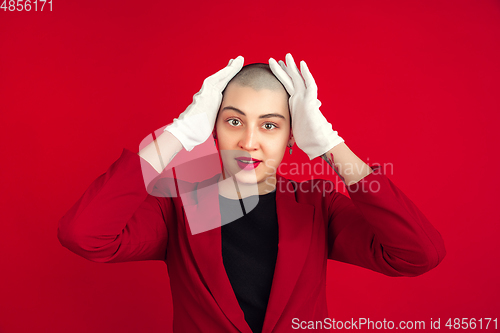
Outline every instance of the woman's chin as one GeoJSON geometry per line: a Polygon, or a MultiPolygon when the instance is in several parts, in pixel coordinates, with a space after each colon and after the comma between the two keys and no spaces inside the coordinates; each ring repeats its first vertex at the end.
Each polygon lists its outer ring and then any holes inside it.
{"type": "Polygon", "coordinates": [[[238,172],[232,177],[237,181],[237,183],[244,185],[253,185],[257,184],[258,181],[256,173],[253,171],[247,171],[243,170],[238,172]]]}

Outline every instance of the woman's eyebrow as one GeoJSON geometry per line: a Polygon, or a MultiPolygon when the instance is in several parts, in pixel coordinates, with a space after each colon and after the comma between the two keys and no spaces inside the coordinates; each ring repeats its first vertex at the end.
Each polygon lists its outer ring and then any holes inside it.
{"type": "MultiPolygon", "coordinates": [[[[286,119],[283,115],[274,113],[270,113],[268,114],[260,115],[259,118],[268,118],[277,117],[282,118],[286,120],[286,119]]],[[[232,110],[244,116],[246,116],[246,114],[242,111],[234,107],[230,106],[225,106],[221,111],[221,112],[225,110],[232,110]]]]}

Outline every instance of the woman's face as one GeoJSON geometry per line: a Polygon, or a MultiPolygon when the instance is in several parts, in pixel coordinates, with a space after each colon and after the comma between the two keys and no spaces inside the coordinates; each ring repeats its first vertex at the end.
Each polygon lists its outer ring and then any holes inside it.
{"type": "Polygon", "coordinates": [[[294,141],[290,126],[290,117],[288,105],[288,95],[284,89],[275,91],[266,89],[257,91],[250,87],[242,86],[238,84],[229,84],[226,88],[215,126],[215,133],[218,140],[218,147],[224,167],[226,178],[234,176],[239,183],[248,184],[258,184],[260,194],[264,188],[274,189],[276,171],[283,158],[288,145],[292,145],[294,141]],[[256,164],[248,165],[240,160],[251,158],[260,161],[256,164]]]}

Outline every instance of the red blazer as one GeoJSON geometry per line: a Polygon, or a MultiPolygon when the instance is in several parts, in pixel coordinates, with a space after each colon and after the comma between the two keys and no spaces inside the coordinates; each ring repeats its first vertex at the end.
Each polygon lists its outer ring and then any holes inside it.
{"type": "MultiPolygon", "coordinates": [[[[135,153],[124,149],[121,155],[106,172],[96,179],[76,203],[58,222],[58,239],[62,245],[76,254],[95,262],[119,262],[143,260],[160,260],[166,262],[169,275],[174,309],[173,332],[238,332],[251,333],[225,271],[222,259],[219,204],[217,182],[219,175],[198,183],[175,182],[161,178],[153,168],[135,153]],[[155,191],[175,191],[182,194],[176,197],[159,197],[155,191]],[[208,231],[193,234],[189,231],[201,223],[208,231]],[[146,173],[152,175],[152,180],[145,186],[142,168],[149,168],[146,173]]],[[[420,211],[383,173],[382,168],[378,168],[359,182],[347,187],[351,199],[327,185],[327,180],[317,179],[298,183],[277,174],[276,202],[279,230],[279,249],[269,301],[262,332],[294,332],[291,321],[296,317],[301,321],[323,321],[328,315],[326,296],[327,258],[360,266],[390,276],[418,276],[437,266],[446,254],[442,237],[420,211]]]]}

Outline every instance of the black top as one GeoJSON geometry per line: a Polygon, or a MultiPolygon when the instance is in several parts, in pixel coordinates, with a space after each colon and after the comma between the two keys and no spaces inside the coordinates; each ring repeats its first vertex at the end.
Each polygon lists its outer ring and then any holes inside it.
{"type": "Polygon", "coordinates": [[[263,324],[270,293],[278,251],[278,224],[276,208],[276,190],[264,195],[257,195],[242,199],[229,199],[219,195],[222,222],[221,233],[223,262],[229,279],[240,306],[244,313],[245,319],[254,333],[262,331],[263,324]],[[245,208],[255,206],[247,213],[245,208]],[[255,207],[256,197],[260,198],[255,207]],[[244,215],[235,220],[239,215],[244,215]]]}

